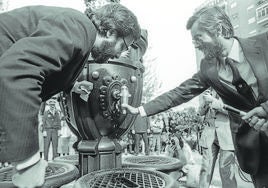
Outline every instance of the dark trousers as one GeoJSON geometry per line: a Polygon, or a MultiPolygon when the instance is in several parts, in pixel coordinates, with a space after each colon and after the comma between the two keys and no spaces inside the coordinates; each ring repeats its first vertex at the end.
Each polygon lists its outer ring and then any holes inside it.
{"type": "Polygon", "coordinates": [[[268,172],[264,173],[259,173],[255,175],[252,175],[251,177],[255,188],[268,188],[268,172]]]}
{"type": "Polygon", "coordinates": [[[134,139],[135,147],[134,149],[136,155],[137,154],[139,153],[140,140],[140,137],[142,137],[145,145],[145,154],[148,155],[149,155],[149,144],[147,132],[143,133],[135,133],[135,141],[134,139]]]}
{"type": "Polygon", "coordinates": [[[53,155],[52,159],[55,159],[53,158],[57,157],[58,140],[58,130],[56,129],[47,129],[44,131],[47,131],[47,135],[48,136],[44,137],[44,159],[47,160],[48,160],[48,154],[51,141],[52,143],[53,155]]]}

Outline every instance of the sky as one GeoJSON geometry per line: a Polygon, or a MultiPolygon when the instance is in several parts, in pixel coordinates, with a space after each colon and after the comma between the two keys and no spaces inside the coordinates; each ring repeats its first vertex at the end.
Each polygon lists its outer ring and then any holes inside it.
{"type": "MultiPolygon", "coordinates": [[[[177,86],[185,80],[191,77],[197,70],[195,51],[192,42],[190,31],[186,30],[186,24],[188,19],[197,7],[202,4],[205,0],[187,0],[183,1],[173,0],[167,0],[163,1],[157,0],[121,0],[121,3],[127,7],[135,13],[142,28],[147,29],[149,44],[152,47],[149,55],[156,58],[155,64],[157,65],[156,74],[162,82],[162,91],[167,91],[177,86]]],[[[82,11],[85,9],[84,0],[9,0],[8,8],[9,10],[28,5],[44,5],[70,7],[82,11]]],[[[198,104],[197,99],[185,105],[181,108],[198,104]]]]}

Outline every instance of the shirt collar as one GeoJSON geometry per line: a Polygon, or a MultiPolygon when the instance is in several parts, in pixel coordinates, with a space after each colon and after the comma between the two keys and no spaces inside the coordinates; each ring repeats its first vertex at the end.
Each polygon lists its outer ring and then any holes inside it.
{"type": "Polygon", "coordinates": [[[230,58],[238,62],[240,62],[240,58],[241,48],[239,43],[237,39],[234,39],[232,47],[230,52],[228,56],[230,58]]]}

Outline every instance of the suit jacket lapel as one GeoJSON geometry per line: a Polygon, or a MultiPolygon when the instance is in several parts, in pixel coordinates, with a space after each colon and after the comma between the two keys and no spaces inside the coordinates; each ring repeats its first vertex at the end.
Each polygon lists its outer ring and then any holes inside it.
{"type": "Polygon", "coordinates": [[[245,98],[243,97],[234,89],[225,84],[222,83],[219,77],[217,69],[218,60],[215,58],[208,60],[203,60],[206,61],[204,65],[202,67],[202,71],[204,71],[204,74],[208,80],[209,84],[214,88],[226,104],[228,104],[233,106],[242,110],[246,110],[249,106],[251,106],[245,98]]]}
{"type": "Polygon", "coordinates": [[[259,97],[257,97],[261,100],[266,100],[268,99],[267,92],[268,94],[268,89],[267,85],[268,83],[268,70],[264,54],[263,55],[262,45],[257,42],[256,40],[250,39],[240,39],[239,37],[238,41],[239,41],[242,48],[244,54],[252,69],[255,76],[257,80],[259,93],[259,97]]]}

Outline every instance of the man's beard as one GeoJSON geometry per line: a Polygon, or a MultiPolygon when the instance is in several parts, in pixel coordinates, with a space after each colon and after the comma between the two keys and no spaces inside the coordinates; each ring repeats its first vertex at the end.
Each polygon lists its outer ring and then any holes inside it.
{"type": "Polygon", "coordinates": [[[109,58],[113,58],[114,57],[113,53],[111,49],[113,49],[114,45],[115,45],[114,42],[103,41],[103,42],[100,47],[93,47],[92,52],[91,50],[91,55],[96,63],[105,63],[107,62],[109,58]]]}
{"type": "Polygon", "coordinates": [[[223,48],[222,44],[217,40],[215,38],[214,42],[202,42],[202,43],[199,49],[203,52],[206,58],[210,59],[222,56],[223,48]]]}

